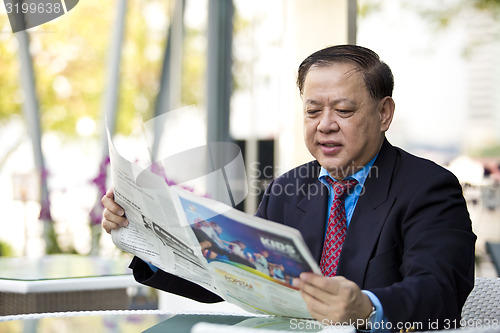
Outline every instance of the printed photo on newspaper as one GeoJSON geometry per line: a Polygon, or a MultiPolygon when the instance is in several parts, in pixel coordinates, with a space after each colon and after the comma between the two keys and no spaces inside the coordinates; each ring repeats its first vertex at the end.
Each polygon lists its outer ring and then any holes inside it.
{"type": "Polygon", "coordinates": [[[217,201],[195,195],[179,188],[172,187],[172,195],[182,224],[188,224],[199,242],[200,250],[207,262],[208,270],[212,272],[217,289],[225,300],[252,312],[302,318],[311,318],[298,289],[292,285],[293,279],[299,276],[301,272],[314,272],[321,274],[300,233],[295,229],[241,212],[217,201]]]}
{"type": "Polygon", "coordinates": [[[301,235],[294,229],[277,224],[270,225],[270,222],[247,214],[241,213],[222,204],[204,199],[182,190],[175,189],[186,221],[190,225],[200,244],[203,255],[209,263],[215,261],[223,262],[248,271],[271,281],[286,285],[291,285],[293,279],[299,276],[301,272],[309,272],[316,271],[317,266],[302,241],[301,235]]]}

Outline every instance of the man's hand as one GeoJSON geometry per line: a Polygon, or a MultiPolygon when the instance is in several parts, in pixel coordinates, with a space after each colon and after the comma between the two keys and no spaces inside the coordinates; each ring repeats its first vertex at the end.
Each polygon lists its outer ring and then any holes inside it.
{"type": "Polygon", "coordinates": [[[105,208],[103,213],[102,226],[107,233],[111,233],[111,230],[120,228],[120,227],[128,225],[128,221],[124,215],[124,211],[122,207],[117,204],[114,200],[114,195],[113,190],[111,187],[103,197],[102,196],[101,202],[105,208]]]}
{"type": "Polygon", "coordinates": [[[295,279],[294,285],[299,288],[311,315],[317,320],[325,324],[343,323],[356,325],[362,323],[369,315],[372,308],[372,304],[368,296],[362,292],[358,286],[353,282],[342,277],[326,277],[312,273],[302,273],[299,279],[295,279]]]}

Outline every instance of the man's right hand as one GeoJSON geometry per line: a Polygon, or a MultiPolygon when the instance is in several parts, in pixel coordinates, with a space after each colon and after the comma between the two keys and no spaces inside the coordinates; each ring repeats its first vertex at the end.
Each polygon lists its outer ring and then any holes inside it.
{"type": "Polygon", "coordinates": [[[102,222],[102,226],[107,233],[111,233],[111,230],[120,228],[120,227],[128,225],[128,221],[124,215],[124,211],[122,207],[117,204],[114,200],[114,195],[113,190],[111,187],[103,197],[102,196],[101,202],[104,207],[103,217],[102,222]]]}

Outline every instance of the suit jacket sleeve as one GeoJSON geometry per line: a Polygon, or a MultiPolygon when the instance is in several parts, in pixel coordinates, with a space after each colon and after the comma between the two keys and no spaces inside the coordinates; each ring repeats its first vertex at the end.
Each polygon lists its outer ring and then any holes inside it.
{"type": "MultiPolygon", "coordinates": [[[[392,225],[389,218],[387,227],[399,233],[401,241],[399,248],[400,258],[386,256],[382,253],[370,261],[372,270],[366,273],[365,284],[370,285],[374,281],[382,281],[399,280],[384,274],[401,275],[401,280],[383,287],[367,288],[375,294],[381,302],[385,314],[393,324],[412,322],[423,324],[423,329],[429,329],[431,325],[436,325],[440,328],[459,326],[462,307],[474,284],[474,250],[475,236],[472,231],[469,217],[459,183],[453,175],[445,170],[426,179],[422,179],[417,187],[413,181],[411,196],[406,198],[404,206],[395,209],[398,200],[396,196],[392,214],[397,215],[392,225]]],[[[378,241],[384,243],[384,238],[378,241]]],[[[394,253],[390,250],[385,253],[394,253]]],[[[389,230],[386,234],[391,235],[389,230]]]]}
{"type": "Polygon", "coordinates": [[[133,270],[133,275],[137,282],[158,289],[178,295],[190,298],[197,301],[207,303],[213,303],[223,301],[219,296],[196,284],[163,271],[159,269],[156,273],[153,273],[147,264],[138,257],[134,257],[129,267],[133,270]]]}

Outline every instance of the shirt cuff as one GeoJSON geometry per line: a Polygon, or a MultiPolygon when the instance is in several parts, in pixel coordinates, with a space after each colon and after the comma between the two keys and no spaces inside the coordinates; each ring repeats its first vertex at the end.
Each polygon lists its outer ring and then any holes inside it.
{"type": "Polygon", "coordinates": [[[362,290],[362,292],[366,294],[369,298],[376,311],[374,322],[372,324],[372,329],[367,332],[378,333],[382,333],[389,332],[389,331],[385,325],[388,321],[384,314],[382,305],[380,301],[376,295],[371,292],[366,290],[362,290]]]}
{"type": "Polygon", "coordinates": [[[149,267],[152,271],[154,273],[156,273],[158,271],[158,267],[155,266],[151,264],[150,263],[143,260],[149,267]]]}

